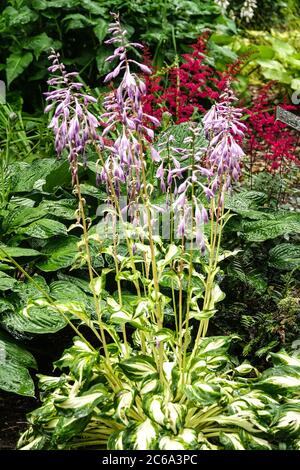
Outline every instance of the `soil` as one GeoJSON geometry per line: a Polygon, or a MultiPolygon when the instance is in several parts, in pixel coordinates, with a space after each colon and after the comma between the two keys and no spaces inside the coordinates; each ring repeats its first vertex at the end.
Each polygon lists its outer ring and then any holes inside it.
{"type": "Polygon", "coordinates": [[[4,450],[15,449],[17,441],[21,433],[25,430],[27,425],[26,420],[26,414],[30,411],[37,407],[37,399],[33,398],[23,397],[10,393],[0,391],[0,450],[4,450]]]}

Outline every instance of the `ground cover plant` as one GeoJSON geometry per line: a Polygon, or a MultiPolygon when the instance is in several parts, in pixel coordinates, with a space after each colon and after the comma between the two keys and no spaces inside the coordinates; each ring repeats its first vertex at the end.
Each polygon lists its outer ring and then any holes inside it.
{"type": "MultiPolygon", "coordinates": [[[[134,33],[120,22],[119,14],[113,14],[113,21],[105,16],[106,64],[102,71],[103,88],[90,89],[62,54],[51,49],[48,67],[48,89],[44,94],[45,116],[31,116],[8,104],[1,107],[0,250],[0,389],[25,396],[39,396],[39,406],[27,415],[28,424],[17,444],[17,449],[206,450],[299,450],[299,385],[300,381],[299,328],[300,295],[299,290],[299,143],[296,131],[275,120],[274,101],[295,114],[298,106],[289,102],[285,84],[272,81],[262,86],[254,82],[249,89],[242,84],[249,57],[225,51],[221,56],[211,30],[201,34],[182,56],[178,53],[171,26],[172,63],[160,69],[158,58],[167,42],[150,49],[132,39],[134,33]],[[47,352],[47,341],[58,343],[54,351],[47,352]],[[40,344],[46,345],[41,361],[40,344]]],[[[231,2],[234,13],[242,3],[247,13],[234,20],[240,26],[254,21],[256,2],[231,2]]],[[[225,12],[227,2],[207,2],[209,11],[225,12]]]]}

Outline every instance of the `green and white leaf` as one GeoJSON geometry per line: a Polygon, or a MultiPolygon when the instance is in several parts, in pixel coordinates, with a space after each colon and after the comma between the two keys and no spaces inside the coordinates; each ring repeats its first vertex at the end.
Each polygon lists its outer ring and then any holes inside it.
{"type": "Polygon", "coordinates": [[[156,365],[154,361],[151,357],[143,355],[137,355],[139,356],[132,357],[120,363],[119,366],[123,373],[130,379],[134,381],[142,381],[148,378],[155,378],[157,375],[157,370],[156,365]]]}

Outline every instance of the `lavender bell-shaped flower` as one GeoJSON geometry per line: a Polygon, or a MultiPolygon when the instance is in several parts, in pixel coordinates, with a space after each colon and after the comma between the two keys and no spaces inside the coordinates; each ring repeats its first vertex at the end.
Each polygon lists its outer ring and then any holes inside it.
{"type": "Polygon", "coordinates": [[[60,156],[64,150],[67,150],[72,174],[73,185],[77,174],[78,157],[82,156],[85,163],[86,157],[85,151],[88,143],[98,139],[96,130],[99,125],[97,118],[87,109],[89,105],[96,102],[95,98],[82,92],[83,84],[75,81],[79,73],[75,72],[67,73],[64,65],[60,61],[60,55],[52,50],[49,59],[52,63],[48,70],[57,74],[46,82],[51,87],[55,87],[52,91],[45,93],[47,104],[45,112],[55,111],[49,125],[52,129],[55,135],[55,148],[58,156],[60,156]]]}
{"type": "MultiPolygon", "coordinates": [[[[207,154],[207,163],[214,175],[210,187],[211,192],[215,194],[220,187],[223,192],[230,190],[233,182],[238,180],[241,172],[241,159],[245,155],[239,143],[244,136],[244,131],[246,127],[241,121],[242,113],[241,109],[233,107],[233,103],[237,100],[233,92],[228,86],[220,98],[222,101],[212,107],[210,111],[204,116],[203,121],[205,133],[210,142],[207,154]]],[[[220,198],[224,199],[224,193],[220,198]]]]}
{"type": "Polygon", "coordinates": [[[147,66],[129,58],[127,54],[128,49],[143,48],[141,44],[129,42],[126,37],[126,31],[122,31],[118,15],[113,14],[114,21],[110,26],[109,31],[113,36],[105,43],[117,45],[112,55],[107,58],[108,63],[119,59],[118,65],[106,77],[104,81],[109,82],[121,76],[118,88],[110,93],[104,101],[105,112],[101,116],[102,122],[105,127],[102,137],[116,131],[120,134],[112,146],[105,146],[107,157],[105,163],[105,171],[107,175],[112,164],[122,170],[122,181],[119,177],[120,172],[115,172],[113,179],[114,185],[119,185],[126,182],[129,201],[134,202],[138,196],[141,186],[141,177],[143,161],[142,156],[145,144],[149,149],[150,156],[155,163],[160,162],[159,152],[153,147],[152,142],[155,134],[149,124],[157,126],[161,123],[154,117],[143,112],[143,98],[146,93],[146,86],[140,77],[131,71],[132,64],[143,73],[152,73],[147,66]]]}

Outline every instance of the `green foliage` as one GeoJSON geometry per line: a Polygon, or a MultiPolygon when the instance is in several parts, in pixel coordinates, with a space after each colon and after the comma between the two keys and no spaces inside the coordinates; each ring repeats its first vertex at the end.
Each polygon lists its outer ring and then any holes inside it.
{"type": "Polygon", "coordinates": [[[193,41],[208,27],[217,28],[227,32],[233,25],[220,20],[220,11],[213,0],[180,0],[175,4],[171,0],[137,1],[133,2],[116,0],[101,2],[94,0],[47,0],[9,0],[8,4],[3,4],[0,8],[0,28],[2,43],[0,58],[0,68],[8,86],[12,90],[23,87],[23,97],[30,110],[33,103],[40,108],[41,104],[39,82],[44,79],[47,73],[47,54],[51,48],[61,49],[66,62],[76,65],[84,79],[95,85],[98,78],[107,72],[108,64],[104,61],[110,52],[108,46],[104,45],[111,11],[120,12],[129,35],[135,34],[135,40],[143,41],[151,47],[157,65],[161,66],[166,61],[173,61],[176,53],[182,51],[182,44],[193,41]]]}
{"type": "MultiPolygon", "coordinates": [[[[84,280],[85,272],[80,272],[81,279],[76,277],[64,278],[64,269],[68,273],[71,266],[79,263],[83,268],[85,263],[80,254],[79,247],[82,238],[68,232],[71,224],[76,232],[76,198],[69,189],[68,174],[68,164],[50,159],[40,159],[31,163],[17,162],[7,165],[0,180],[0,193],[2,197],[0,207],[0,233],[1,237],[0,252],[0,334],[4,336],[3,329],[7,332],[3,339],[9,346],[12,356],[6,355],[1,367],[2,373],[0,381],[0,388],[17,393],[28,395],[34,395],[34,387],[27,368],[36,366],[32,356],[17,343],[21,340],[31,338],[35,335],[54,333],[64,328],[71,321],[79,322],[92,316],[91,293],[88,282],[84,280]],[[32,274],[33,284],[24,277],[26,272],[32,274]],[[32,358],[28,363],[24,362],[26,358],[32,358]],[[16,266],[11,259],[18,261],[16,266]]],[[[89,177],[89,171],[84,171],[87,181],[89,177]]],[[[95,208],[98,200],[94,201],[95,208]]]]}
{"type": "Polygon", "coordinates": [[[9,336],[0,331],[0,388],[7,391],[27,396],[34,396],[34,384],[27,368],[32,368],[36,369],[37,365],[35,360],[31,354],[20,346],[14,343],[9,336]]]}
{"type": "Polygon", "coordinates": [[[18,446],[22,450],[59,448],[64,449],[83,448],[121,450],[180,450],[228,449],[241,450],[248,449],[263,450],[279,449],[283,438],[287,449],[295,449],[299,424],[299,397],[300,357],[287,355],[284,351],[273,356],[275,366],[261,374],[247,362],[237,366],[236,359],[229,354],[230,338],[217,337],[204,339],[200,346],[199,354],[189,362],[186,372],[186,386],[182,381],[176,361],[164,363],[164,382],[158,382],[155,377],[158,373],[152,360],[138,354],[125,361],[120,357],[120,367],[117,377],[117,385],[112,387],[105,374],[105,359],[77,337],[72,345],[55,365],[61,370],[61,375],[56,377],[40,376],[40,386],[42,393],[42,406],[29,415],[30,426],[20,439],[18,446]]]}

